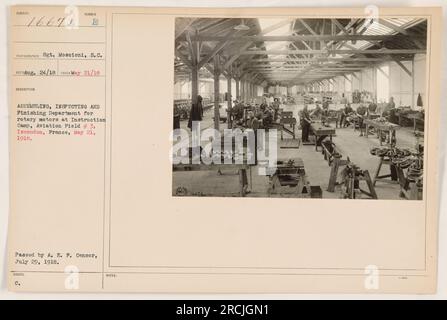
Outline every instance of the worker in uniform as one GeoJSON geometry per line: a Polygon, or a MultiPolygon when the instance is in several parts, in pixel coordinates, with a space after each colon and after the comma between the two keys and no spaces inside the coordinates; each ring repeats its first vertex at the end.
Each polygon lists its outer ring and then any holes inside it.
{"type": "Polygon", "coordinates": [[[311,113],[311,117],[316,118],[320,118],[323,112],[323,109],[321,107],[319,102],[316,103],[316,107],[311,113]]]}
{"type": "Polygon", "coordinates": [[[390,97],[389,102],[382,105],[381,112],[382,117],[388,117],[390,116],[390,112],[395,106],[393,97],[390,97]]]}
{"type": "Polygon", "coordinates": [[[174,104],[174,115],[173,128],[176,129],[180,129],[180,110],[178,106],[179,105],[174,104]]]}
{"type": "Polygon", "coordinates": [[[267,108],[268,104],[266,97],[264,97],[260,106],[261,109],[264,110],[267,108]]]}
{"type": "Polygon", "coordinates": [[[278,117],[278,113],[280,108],[280,102],[278,98],[275,98],[273,104],[273,113],[274,111],[273,117],[273,121],[276,121],[278,117]]]}
{"type": "Polygon", "coordinates": [[[398,117],[396,113],[396,109],[394,99],[393,97],[390,97],[389,101],[386,106],[386,113],[388,113],[384,116],[388,116],[388,121],[392,122],[393,123],[398,124],[398,117]]]}
{"type": "Polygon", "coordinates": [[[203,114],[202,97],[198,95],[195,102],[193,101],[190,112],[190,116],[188,122],[188,127],[192,132],[192,136],[193,138],[192,143],[193,147],[191,148],[192,156],[193,158],[201,156],[200,137],[200,122],[203,118],[203,114]],[[194,122],[198,122],[198,125],[193,125],[194,122]]]}
{"type": "Polygon", "coordinates": [[[310,126],[312,122],[311,119],[308,109],[308,105],[304,105],[304,107],[300,115],[300,121],[302,132],[302,142],[309,142],[309,136],[310,126]]]}
{"type": "Polygon", "coordinates": [[[364,134],[365,129],[364,118],[366,117],[368,109],[362,104],[357,108],[356,112],[358,117],[358,124],[360,132],[360,136],[363,136],[364,134]]]}
{"type": "Polygon", "coordinates": [[[374,101],[370,101],[369,105],[368,106],[368,115],[375,114],[377,110],[377,105],[374,101]]]}
{"type": "Polygon", "coordinates": [[[263,119],[263,127],[267,129],[269,129],[274,121],[273,116],[273,110],[271,107],[267,107],[265,111],[264,110],[263,119]]]}
{"type": "Polygon", "coordinates": [[[325,125],[327,123],[327,119],[329,116],[329,103],[328,101],[324,101],[322,105],[321,120],[323,125],[325,125]]]}
{"type": "Polygon", "coordinates": [[[188,128],[191,129],[192,129],[192,122],[195,121],[202,121],[203,115],[203,109],[202,102],[203,98],[199,95],[197,96],[197,100],[195,103],[193,102],[191,107],[189,120],[188,121],[188,128]]]}
{"type": "Polygon", "coordinates": [[[349,124],[347,120],[347,118],[353,111],[349,103],[347,103],[341,114],[340,121],[340,126],[341,128],[345,127],[349,124]]]}

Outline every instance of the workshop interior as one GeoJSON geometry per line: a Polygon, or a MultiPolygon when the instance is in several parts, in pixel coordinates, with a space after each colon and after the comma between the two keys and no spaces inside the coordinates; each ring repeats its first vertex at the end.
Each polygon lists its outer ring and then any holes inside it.
{"type": "Polygon", "coordinates": [[[172,195],[179,197],[249,197],[407,200],[422,200],[424,187],[424,145],[425,109],[427,105],[427,21],[424,17],[383,17],[351,18],[213,18],[177,17],[175,23],[175,35],[173,129],[183,131],[182,139],[193,140],[194,128],[192,123],[199,123],[200,132],[212,128],[221,134],[213,142],[215,149],[189,145],[187,156],[191,161],[172,164],[172,195]],[[273,167],[258,155],[258,150],[269,151],[272,136],[275,143],[275,163],[273,167]],[[236,147],[235,131],[244,133],[245,140],[254,137],[254,149],[247,146],[251,143],[243,141],[242,148],[236,147]],[[222,162],[205,163],[204,158],[211,155],[222,162]],[[231,161],[240,156],[244,161],[231,161]]]}

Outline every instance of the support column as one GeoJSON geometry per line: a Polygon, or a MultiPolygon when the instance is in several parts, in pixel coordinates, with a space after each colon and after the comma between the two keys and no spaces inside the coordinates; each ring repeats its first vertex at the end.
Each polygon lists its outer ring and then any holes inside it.
{"type": "MultiPolygon", "coordinates": [[[[227,80],[227,97],[228,101],[227,102],[227,110],[230,111],[232,110],[232,99],[231,80],[231,75],[228,75],[227,80]]],[[[228,120],[227,118],[228,128],[231,129],[232,127],[232,119],[230,119],[230,114],[228,114],[228,120]]]]}
{"type": "Polygon", "coordinates": [[[192,58],[191,79],[191,99],[193,104],[198,102],[197,101],[197,97],[199,92],[199,69],[200,49],[199,43],[196,41],[191,43],[191,54],[192,58]]]}
{"type": "Polygon", "coordinates": [[[242,78],[240,81],[240,92],[241,100],[244,101],[245,101],[245,97],[244,82],[242,78]]]}
{"type": "Polygon", "coordinates": [[[231,109],[232,107],[232,91],[231,84],[232,80],[231,76],[228,76],[227,79],[227,95],[228,101],[227,105],[228,109],[231,109]]]}
{"type": "Polygon", "coordinates": [[[219,131],[220,121],[219,101],[220,97],[220,68],[219,57],[217,54],[214,58],[214,128],[219,131]]]}
{"type": "Polygon", "coordinates": [[[411,74],[412,85],[411,92],[412,96],[411,100],[412,106],[410,107],[414,108],[416,107],[415,98],[415,64],[414,55],[411,61],[412,65],[411,74]]]}
{"type": "Polygon", "coordinates": [[[247,102],[247,91],[246,82],[244,79],[241,84],[242,84],[243,91],[242,95],[242,99],[246,102],[247,102]]]}
{"type": "Polygon", "coordinates": [[[378,68],[374,67],[372,68],[373,78],[372,76],[373,81],[373,91],[374,89],[373,96],[375,101],[373,101],[377,104],[378,103],[377,96],[377,69],[378,68]]]}
{"type": "MultiPolygon", "coordinates": [[[[197,104],[197,98],[199,91],[199,64],[200,50],[199,43],[196,41],[191,43],[191,55],[192,59],[191,76],[191,97],[192,105],[197,104]]],[[[200,126],[196,127],[193,125],[191,129],[192,135],[192,145],[193,163],[200,163],[200,143],[199,139],[200,133],[200,126]]]]}
{"type": "Polygon", "coordinates": [[[239,78],[234,79],[236,80],[236,89],[235,96],[238,101],[240,100],[240,87],[239,89],[240,82],[239,78]]]}
{"type": "Polygon", "coordinates": [[[199,89],[199,84],[198,77],[199,79],[198,72],[198,66],[197,64],[193,64],[192,66],[191,73],[191,98],[192,104],[196,103],[199,89]]]}

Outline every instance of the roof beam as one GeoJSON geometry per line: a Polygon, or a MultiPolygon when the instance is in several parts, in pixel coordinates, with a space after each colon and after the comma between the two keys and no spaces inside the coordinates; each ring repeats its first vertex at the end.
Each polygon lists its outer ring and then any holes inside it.
{"type": "Polygon", "coordinates": [[[288,24],[289,23],[291,23],[293,19],[290,19],[290,18],[281,21],[275,24],[264,29],[260,34],[263,35],[267,34],[280,28],[288,24]]]}
{"type": "Polygon", "coordinates": [[[225,41],[218,43],[215,47],[207,56],[200,60],[199,65],[198,63],[199,68],[203,66],[207,63],[217,54],[226,46],[228,45],[228,41],[225,41]]]}
{"type": "Polygon", "coordinates": [[[215,25],[208,27],[207,28],[204,32],[202,29],[201,34],[204,34],[206,31],[206,34],[210,34],[215,35],[220,33],[223,31],[227,31],[228,28],[232,28],[234,25],[235,24],[234,19],[225,19],[223,20],[219,22],[221,23],[216,23],[215,25]]]}
{"type": "MultiPolygon", "coordinates": [[[[225,69],[229,67],[232,63],[240,57],[241,53],[248,49],[248,48],[256,42],[252,41],[251,41],[242,46],[242,47],[239,52],[240,53],[235,54],[225,63],[224,67],[225,69]]],[[[283,26],[292,21],[292,19],[286,19],[284,20],[279,22],[261,31],[260,35],[264,35],[269,33],[283,26]]]]}
{"type": "Polygon", "coordinates": [[[384,26],[385,26],[395,31],[404,35],[409,35],[408,31],[403,28],[392,23],[388,21],[383,19],[384,18],[380,18],[379,17],[378,22],[384,26]]]}
{"type": "MultiPolygon", "coordinates": [[[[307,62],[311,61],[318,62],[327,62],[325,61],[331,62],[329,61],[338,62],[355,62],[359,61],[362,62],[362,61],[367,62],[374,62],[387,61],[390,59],[386,58],[357,58],[359,57],[353,58],[350,57],[346,58],[338,58],[326,57],[322,57],[320,58],[282,58],[278,59],[272,58],[259,58],[253,59],[250,61],[255,63],[260,62],[307,62]]],[[[412,60],[409,57],[408,60],[412,60]]]]}
{"type": "Polygon", "coordinates": [[[295,34],[283,35],[267,35],[263,32],[262,34],[256,35],[237,36],[233,35],[225,35],[221,36],[217,35],[206,35],[200,34],[196,36],[191,36],[192,41],[223,41],[244,42],[281,41],[297,42],[304,41],[312,41],[316,42],[325,41],[333,41],[337,42],[344,41],[360,40],[369,41],[377,41],[407,39],[424,39],[425,37],[421,35],[407,36],[409,35],[376,35],[354,34],[344,34],[330,35],[326,34],[322,35],[299,35],[295,34]]]}
{"type": "Polygon", "coordinates": [[[186,56],[177,49],[175,50],[175,54],[179,59],[180,57],[180,60],[190,68],[192,68],[192,64],[190,60],[189,60],[187,56],[186,56]]]}
{"type": "Polygon", "coordinates": [[[214,19],[210,19],[211,21],[210,23],[203,26],[199,28],[199,32],[204,32],[211,28],[213,28],[222,24],[226,22],[228,20],[226,19],[218,19],[217,21],[214,19]]]}
{"type": "MultiPolygon", "coordinates": [[[[198,52],[197,48],[195,48],[192,42],[191,37],[189,32],[186,33],[186,37],[188,44],[188,48],[190,53],[192,64],[193,65],[197,64],[198,62],[198,52]]],[[[198,44],[197,42],[196,44],[198,44]]]]}
{"type": "Polygon", "coordinates": [[[176,18],[181,21],[179,22],[176,21],[175,26],[176,24],[175,33],[175,39],[177,40],[191,25],[196,19],[197,18],[176,18]]]}
{"type": "Polygon", "coordinates": [[[423,43],[419,40],[421,40],[425,38],[426,40],[426,36],[421,39],[418,35],[414,34],[410,34],[407,30],[388,21],[383,19],[379,19],[379,23],[393,30],[394,31],[409,37],[407,38],[412,41],[418,48],[422,48],[424,47],[423,43]]]}
{"type": "Polygon", "coordinates": [[[388,79],[389,79],[389,75],[388,75],[382,70],[380,66],[377,66],[377,71],[378,69],[381,74],[382,72],[382,76],[383,75],[388,79]]]}
{"type": "Polygon", "coordinates": [[[392,57],[390,57],[392,60],[393,61],[401,67],[401,69],[405,71],[405,73],[407,73],[411,78],[412,76],[412,72],[400,61],[399,60],[392,57]]]}
{"type": "MultiPolygon", "coordinates": [[[[223,49],[230,44],[230,41],[226,40],[228,41],[222,41],[217,44],[216,45],[212,51],[204,58],[200,61],[199,62],[199,68],[206,64],[207,63],[217,54],[223,49]]],[[[240,32],[236,30],[234,30],[229,32],[230,35],[237,34],[240,32]]],[[[247,34],[247,32],[243,33],[246,34],[247,34]]]]}
{"type": "Polygon", "coordinates": [[[329,54],[333,53],[338,54],[407,54],[426,53],[426,50],[422,49],[369,49],[361,50],[363,49],[354,50],[349,50],[264,50],[259,50],[245,51],[240,54],[243,55],[279,55],[302,54],[329,54]]]}
{"type": "Polygon", "coordinates": [[[331,20],[345,35],[349,35],[349,33],[341,23],[336,19],[331,19],[331,20]]]}
{"type": "Polygon", "coordinates": [[[318,35],[306,22],[302,19],[298,19],[299,22],[313,35],[318,36],[318,35]]]}

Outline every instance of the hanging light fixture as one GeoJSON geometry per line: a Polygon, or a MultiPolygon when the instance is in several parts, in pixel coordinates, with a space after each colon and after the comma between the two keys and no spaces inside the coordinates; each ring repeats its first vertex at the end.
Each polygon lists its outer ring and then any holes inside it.
{"type": "Polygon", "coordinates": [[[241,19],[241,23],[238,25],[234,26],[234,30],[242,31],[246,31],[250,29],[250,27],[246,25],[245,26],[244,19],[241,19]]]}

